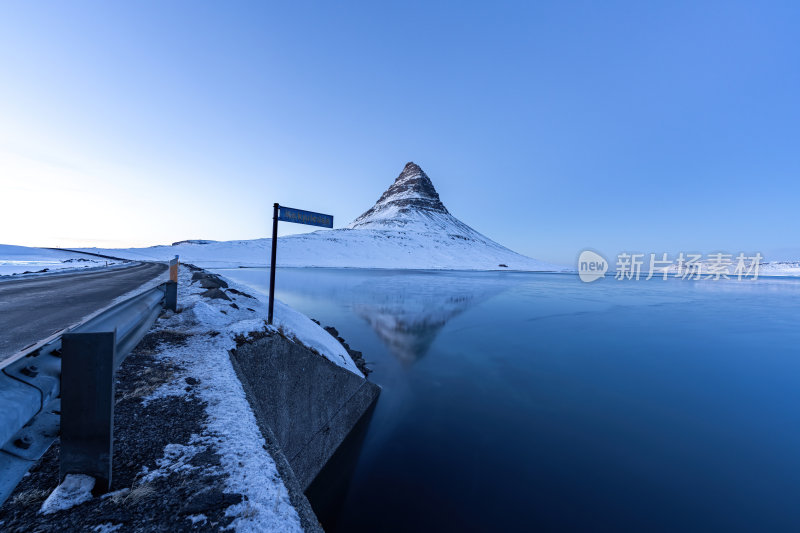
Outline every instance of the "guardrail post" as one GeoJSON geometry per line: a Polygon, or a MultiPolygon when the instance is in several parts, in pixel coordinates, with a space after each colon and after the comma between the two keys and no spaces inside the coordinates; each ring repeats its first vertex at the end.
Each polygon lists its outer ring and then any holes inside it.
{"type": "Polygon", "coordinates": [[[174,281],[168,281],[165,285],[165,299],[164,308],[176,312],[177,310],[177,290],[178,284],[174,281]]]}
{"type": "Polygon", "coordinates": [[[114,396],[115,389],[114,368],[116,331],[95,333],[66,333],[62,335],[61,424],[60,481],[68,474],[84,474],[96,478],[94,492],[108,492],[112,479],[114,396]]]}
{"type": "Polygon", "coordinates": [[[175,255],[174,259],[169,261],[169,273],[170,281],[178,282],[178,274],[179,256],[175,255]]]}

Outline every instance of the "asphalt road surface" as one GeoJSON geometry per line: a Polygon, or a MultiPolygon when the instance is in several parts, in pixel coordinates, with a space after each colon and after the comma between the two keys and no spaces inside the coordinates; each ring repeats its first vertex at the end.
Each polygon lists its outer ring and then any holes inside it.
{"type": "Polygon", "coordinates": [[[39,341],[62,329],[77,323],[83,318],[108,305],[116,298],[135,289],[166,271],[168,267],[164,264],[148,263],[138,263],[128,268],[81,273],[57,274],[0,282],[0,363],[18,351],[39,341]]]}

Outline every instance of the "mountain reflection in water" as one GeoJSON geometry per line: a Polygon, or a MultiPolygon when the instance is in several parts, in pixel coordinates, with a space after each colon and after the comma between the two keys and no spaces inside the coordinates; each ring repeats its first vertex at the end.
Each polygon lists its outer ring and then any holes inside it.
{"type": "Polygon", "coordinates": [[[479,273],[460,272],[458,277],[446,272],[421,271],[398,276],[396,271],[380,270],[362,271],[363,276],[352,276],[350,271],[340,270],[315,269],[311,276],[308,269],[279,269],[279,282],[281,293],[290,293],[295,297],[323,300],[350,308],[354,313],[368,323],[391,353],[404,366],[412,365],[426,354],[438,334],[447,322],[475,305],[507,290],[510,286],[500,275],[488,277],[479,273]]]}

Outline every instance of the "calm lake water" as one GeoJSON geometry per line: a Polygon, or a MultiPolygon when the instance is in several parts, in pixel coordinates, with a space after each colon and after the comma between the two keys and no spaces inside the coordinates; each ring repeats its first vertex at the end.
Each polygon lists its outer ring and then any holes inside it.
{"type": "MultiPolygon", "coordinates": [[[[335,326],[353,348],[363,351],[374,372],[369,378],[383,388],[339,515],[325,518],[327,527],[339,531],[635,530],[644,531],[800,531],[800,281],[788,279],[748,281],[617,281],[610,277],[587,285],[570,275],[318,269],[278,269],[276,297],[323,323],[335,326]]],[[[266,293],[268,274],[265,269],[220,270],[226,276],[266,293]]]]}

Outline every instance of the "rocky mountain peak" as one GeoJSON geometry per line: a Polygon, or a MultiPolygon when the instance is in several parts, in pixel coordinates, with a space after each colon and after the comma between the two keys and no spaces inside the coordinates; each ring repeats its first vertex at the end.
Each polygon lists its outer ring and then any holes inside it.
{"type": "Polygon", "coordinates": [[[431,180],[421,168],[413,162],[408,162],[394,182],[381,196],[375,205],[352,222],[349,227],[354,228],[380,220],[401,218],[419,211],[449,214],[439,197],[431,180]]]}
{"type": "Polygon", "coordinates": [[[405,165],[403,170],[397,179],[401,179],[405,175],[424,174],[424,171],[415,162],[409,162],[405,165]]]}

